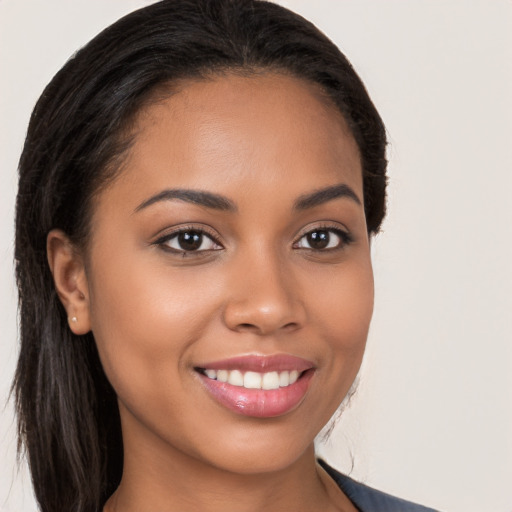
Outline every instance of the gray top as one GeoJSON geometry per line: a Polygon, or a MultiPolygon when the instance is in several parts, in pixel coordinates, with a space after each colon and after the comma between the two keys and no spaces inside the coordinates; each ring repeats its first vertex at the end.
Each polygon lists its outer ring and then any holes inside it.
{"type": "Polygon", "coordinates": [[[436,510],[401,499],[367,486],[354,480],[349,477],[338,472],[325,463],[323,460],[319,459],[318,461],[360,512],[436,512],[436,510]]]}

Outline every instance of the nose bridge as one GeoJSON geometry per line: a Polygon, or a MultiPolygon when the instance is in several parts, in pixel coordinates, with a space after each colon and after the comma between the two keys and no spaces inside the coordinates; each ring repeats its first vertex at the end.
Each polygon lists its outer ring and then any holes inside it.
{"type": "Polygon", "coordinates": [[[297,328],[302,324],[304,315],[297,292],[297,284],[293,278],[290,264],[286,258],[273,248],[259,243],[257,247],[239,254],[233,263],[229,299],[226,305],[224,314],[226,323],[229,328],[236,330],[250,330],[259,334],[268,334],[283,328],[297,328]]]}

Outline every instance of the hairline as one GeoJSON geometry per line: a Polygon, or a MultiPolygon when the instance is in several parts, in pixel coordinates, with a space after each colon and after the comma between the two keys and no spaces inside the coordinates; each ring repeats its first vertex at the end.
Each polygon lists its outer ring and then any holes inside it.
{"type": "Polygon", "coordinates": [[[101,180],[99,185],[93,188],[87,203],[84,235],[78,240],[73,241],[84,257],[86,262],[91,263],[87,256],[90,250],[93,231],[92,226],[94,216],[100,196],[117,181],[124,171],[129,160],[132,148],[136,142],[139,133],[140,119],[149,109],[165,102],[191,85],[218,81],[222,79],[237,76],[249,79],[257,78],[261,76],[282,76],[294,79],[306,85],[313,96],[327,109],[334,109],[339,116],[341,129],[353,139],[360,163],[363,185],[365,172],[361,153],[361,149],[345,115],[325,86],[320,83],[282,66],[274,65],[265,66],[257,65],[229,66],[213,67],[206,69],[199,69],[192,73],[158,82],[140,96],[131,109],[127,111],[117,132],[112,134],[118,146],[122,147],[122,151],[112,155],[100,173],[108,176],[106,180],[101,180]]]}

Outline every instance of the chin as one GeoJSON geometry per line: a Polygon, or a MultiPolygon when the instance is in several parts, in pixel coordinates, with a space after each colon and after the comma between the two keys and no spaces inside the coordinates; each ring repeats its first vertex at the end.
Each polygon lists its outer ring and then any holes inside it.
{"type": "Polygon", "coordinates": [[[230,450],[223,453],[221,457],[216,457],[212,464],[219,468],[231,473],[242,475],[251,475],[275,473],[286,470],[303,458],[303,457],[314,456],[314,447],[312,443],[306,446],[297,446],[291,447],[285,443],[277,443],[274,445],[270,444],[258,450],[254,445],[244,450],[230,450]]]}

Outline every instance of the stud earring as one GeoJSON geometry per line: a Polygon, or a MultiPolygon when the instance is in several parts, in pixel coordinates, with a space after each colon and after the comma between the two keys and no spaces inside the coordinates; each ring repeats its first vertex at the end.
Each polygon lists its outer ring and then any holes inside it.
{"type": "Polygon", "coordinates": [[[77,318],[78,317],[75,316],[71,317],[71,321],[72,323],[76,323],[77,322],[77,318]]]}

